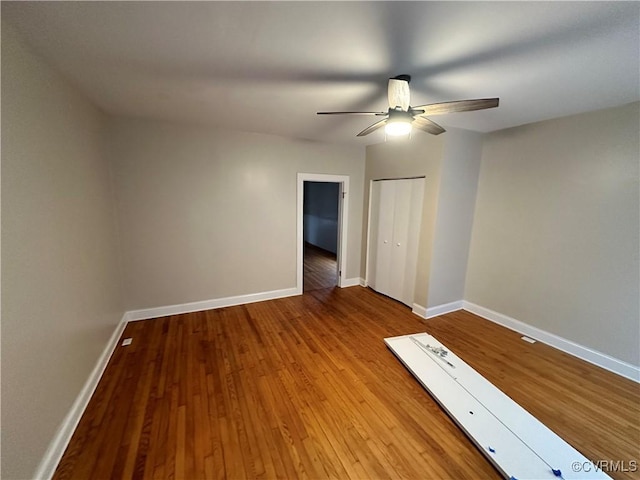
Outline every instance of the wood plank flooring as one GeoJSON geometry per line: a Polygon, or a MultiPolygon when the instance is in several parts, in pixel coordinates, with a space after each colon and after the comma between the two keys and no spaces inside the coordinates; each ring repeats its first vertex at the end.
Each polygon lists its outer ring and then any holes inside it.
{"type": "Polygon", "coordinates": [[[305,242],[304,247],[303,276],[303,291],[308,292],[314,290],[333,287],[337,285],[337,264],[336,255],[313,245],[305,242]]]}
{"type": "MultiPolygon", "coordinates": [[[[246,305],[130,323],[122,337],[133,337],[133,344],[116,350],[56,472],[55,479],[168,478],[177,479],[318,478],[500,478],[496,471],[383,344],[383,337],[427,331],[592,460],[640,461],[640,386],[539,343],[525,344],[517,334],[463,311],[424,321],[400,304],[362,287],[315,290],[300,296],[246,305]]],[[[637,478],[638,472],[610,472],[612,478],[637,478]]]]}

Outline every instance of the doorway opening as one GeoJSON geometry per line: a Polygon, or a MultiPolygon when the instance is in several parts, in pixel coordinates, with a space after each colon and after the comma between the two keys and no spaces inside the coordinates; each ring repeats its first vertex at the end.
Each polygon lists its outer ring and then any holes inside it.
{"type": "Polygon", "coordinates": [[[297,287],[298,293],[344,285],[344,278],[346,262],[346,242],[347,208],[348,176],[343,176],[300,173],[298,177],[298,234],[297,287]]]}
{"type": "Polygon", "coordinates": [[[333,287],[337,286],[338,274],[337,261],[339,206],[340,184],[333,182],[305,181],[303,187],[303,239],[304,243],[303,254],[303,292],[333,287]]]}

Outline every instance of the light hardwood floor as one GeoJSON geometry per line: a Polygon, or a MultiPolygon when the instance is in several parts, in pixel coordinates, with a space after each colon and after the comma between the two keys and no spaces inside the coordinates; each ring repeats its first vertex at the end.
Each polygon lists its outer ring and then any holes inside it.
{"type": "MultiPolygon", "coordinates": [[[[160,478],[359,478],[500,478],[497,472],[384,345],[383,337],[427,331],[584,454],[592,460],[640,460],[640,386],[539,343],[524,343],[518,334],[463,311],[425,321],[412,314],[407,307],[362,287],[315,290],[300,296],[228,308],[130,323],[122,337],[133,337],[132,346],[117,348],[56,472],[55,479],[160,478]]],[[[612,478],[637,478],[638,473],[613,473],[612,478]]]]}

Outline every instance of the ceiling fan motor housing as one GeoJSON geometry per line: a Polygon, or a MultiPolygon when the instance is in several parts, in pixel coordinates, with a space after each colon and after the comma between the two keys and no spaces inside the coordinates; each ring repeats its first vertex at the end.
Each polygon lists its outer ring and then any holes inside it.
{"type": "Polygon", "coordinates": [[[402,75],[398,77],[389,79],[388,86],[388,95],[389,109],[398,108],[398,107],[405,111],[409,110],[410,104],[410,99],[409,80],[400,77],[408,77],[408,75],[402,75]]]}
{"type": "Polygon", "coordinates": [[[408,84],[411,80],[411,76],[406,74],[402,74],[391,78],[390,79],[406,81],[408,84]]]}

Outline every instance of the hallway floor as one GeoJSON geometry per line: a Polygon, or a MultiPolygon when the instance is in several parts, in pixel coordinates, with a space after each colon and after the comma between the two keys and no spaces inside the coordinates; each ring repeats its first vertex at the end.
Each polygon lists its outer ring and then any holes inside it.
{"type": "Polygon", "coordinates": [[[337,286],[337,260],[336,255],[306,242],[304,245],[303,290],[305,292],[337,286]]]}

